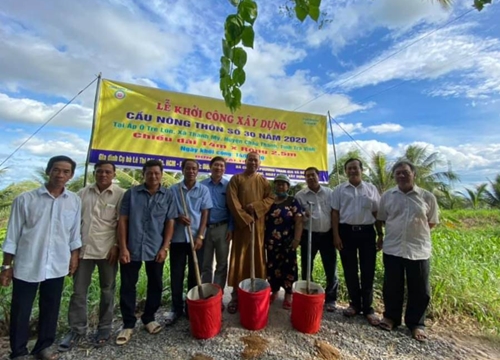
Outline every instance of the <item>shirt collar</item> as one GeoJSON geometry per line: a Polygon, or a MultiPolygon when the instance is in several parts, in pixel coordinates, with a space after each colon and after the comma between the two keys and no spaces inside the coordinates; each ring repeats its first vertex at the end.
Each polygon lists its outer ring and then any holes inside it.
{"type": "Polygon", "coordinates": [[[306,189],[306,193],[311,192],[309,193],[317,194],[322,192],[323,191],[323,187],[321,184],[319,189],[318,192],[315,192],[308,187],[304,188],[306,189]]]}
{"type": "MultiPolygon", "coordinates": [[[[44,194],[46,194],[52,197],[54,197],[48,190],[44,184],[39,188],[37,192],[40,196],[44,194]]],[[[68,197],[68,191],[65,186],[61,195],[61,196],[66,197],[64,198],[68,197]]]]}
{"type": "Polygon", "coordinates": [[[190,190],[199,188],[201,186],[199,182],[197,181],[196,181],[194,186],[190,189],[188,190],[184,182],[185,181],[182,181],[178,184],[181,184],[182,188],[188,191],[190,190]]]}
{"type": "Polygon", "coordinates": [[[394,193],[394,192],[398,192],[405,195],[408,195],[414,192],[418,195],[421,195],[423,191],[422,190],[421,188],[416,185],[414,185],[413,189],[410,191],[406,193],[405,193],[400,190],[398,186],[395,186],[392,190],[391,192],[394,193]]]}
{"type": "MultiPolygon", "coordinates": [[[[144,183],[142,184],[137,186],[138,191],[144,191],[148,192],[147,188],[146,188],[144,183]]],[[[160,186],[158,190],[158,192],[163,193],[165,193],[167,189],[163,186],[160,186]]]]}
{"type": "Polygon", "coordinates": [[[90,186],[91,190],[92,188],[95,192],[99,193],[108,192],[108,191],[112,193],[113,194],[115,190],[114,186],[116,185],[112,184],[107,188],[103,191],[101,192],[98,187],[96,183],[95,183],[90,186]]]}
{"type": "Polygon", "coordinates": [[[345,188],[349,187],[358,188],[362,188],[364,186],[364,182],[362,180],[358,186],[356,186],[352,184],[348,181],[345,181],[347,182],[343,182],[345,183],[343,184],[345,188]]]}
{"type": "Polygon", "coordinates": [[[210,177],[206,180],[208,180],[208,183],[210,183],[216,186],[219,185],[224,185],[229,181],[223,178],[225,177],[222,177],[218,183],[215,183],[212,178],[213,177],[210,177]]]}

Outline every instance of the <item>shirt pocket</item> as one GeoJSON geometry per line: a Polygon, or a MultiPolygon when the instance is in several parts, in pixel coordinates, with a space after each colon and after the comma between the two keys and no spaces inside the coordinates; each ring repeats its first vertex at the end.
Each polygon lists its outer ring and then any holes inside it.
{"type": "Polygon", "coordinates": [[[104,204],[103,207],[101,214],[101,218],[105,221],[111,222],[116,220],[117,218],[117,210],[116,205],[112,204],[104,204]]]}
{"type": "Polygon", "coordinates": [[[190,209],[194,212],[199,212],[203,209],[201,209],[202,205],[202,201],[203,201],[202,197],[195,194],[189,194],[188,199],[189,203],[185,205],[189,206],[188,207],[188,212],[190,209]]]}
{"type": "Polygon", "coordinates": [[[168,209],[166,205],[162,203],[159,202],[155,204],[151,212],[152,216],[158,220],[161,220],[166,218],[166,214],[168,209]]]}
{"type": "Polygon", "coordinates": [[[62,215],[62,225],[64,229],[70,230],[73,226],[75,223],[76,211],[74,210],[65,210],[63,214],[62,215]]]}
{"type": "Polygon", "coordinates": [[[371,210],[373,206],[373,202],[369,197],[363,196],[361,199],[361,208],[365,210],[371,210]]]}

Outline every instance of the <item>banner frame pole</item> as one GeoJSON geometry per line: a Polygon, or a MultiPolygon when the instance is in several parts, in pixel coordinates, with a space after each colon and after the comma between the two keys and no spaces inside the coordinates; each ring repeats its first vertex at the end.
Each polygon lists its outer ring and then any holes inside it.
{"type": "Polygon", "coordinates": [[[332,118],[330,114],[330,111],[327,112],[328,115],[330,128],[332,141],[333,150],[334,154],[335,168],[336,172],[336,176],[338,184],[340,184],[340,179],[338,167],[336,149],[334,136],[332,122],[332,118]]]}
{"type": "Polygon", "coordinates": [[[100,88],[102,77],[102,73],[100,72],[97,77],[98,79],[96,87],[96,92],[94,102],[94,106],[92,124],[90,138],[89,143],[85,165],[83,185],[84,187],[87,185],[88,169],[90,157],[90,154],[94,136],[96,119],[97,113],[97,109],[99,101],[99,96],[100,88]]]}

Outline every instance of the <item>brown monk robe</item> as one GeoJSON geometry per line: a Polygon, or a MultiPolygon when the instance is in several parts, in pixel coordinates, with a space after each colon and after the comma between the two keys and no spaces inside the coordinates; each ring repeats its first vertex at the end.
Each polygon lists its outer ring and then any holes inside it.
{"type": "Polygon", "coordinates": [[[231,252],[228,279],[228,285],[233,287],[232,299],[228,306],[228,312],[233,313],[237,311],[237,290],[239,282],[250,277],[251,251],[250,247],[251,239],[251,223],[255,217],[255,278],[266,278],[264,238],[265,215],[274,201],[274,196],[269,182],[261,175],[257,173],[260,162],[259,154],[249,153],[246,160],[246,169],[244,173],[235,175],[231,178],[227,188],[227,203],[235,222],[231,252]]]}

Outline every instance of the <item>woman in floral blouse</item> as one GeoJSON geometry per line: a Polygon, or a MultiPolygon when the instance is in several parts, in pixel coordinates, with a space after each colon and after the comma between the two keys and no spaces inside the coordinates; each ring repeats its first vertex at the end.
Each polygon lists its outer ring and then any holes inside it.
{"type": "Polygon", "coordinates": [[[302,231],[302,209],[298,201],[292,196],[288,196],[288,192],[290,185],[290,181],[286,175],[279,175],[274,179],[275,195],[276,193],[275,201],[266,215],[265,230],[265,243],[267,255],[267,279],[271,286],[272,294],[271,301],[275,300],[281,287],[285,288],[285,298],[283,302],[283,309],[291,309],[292,293],[292,284],[298,279],[297,258],[296,249],[300,242],[302,231]]]}

